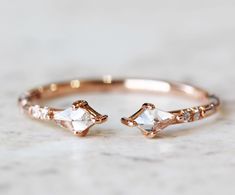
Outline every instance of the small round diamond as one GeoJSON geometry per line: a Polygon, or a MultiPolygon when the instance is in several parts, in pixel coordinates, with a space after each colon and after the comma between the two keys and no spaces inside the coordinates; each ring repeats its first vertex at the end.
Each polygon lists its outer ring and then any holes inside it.
{"type": "Polygon", "coordinates": [[[48,116],[49,109],[47,107],[43,108],[42,108],[38,105],[34,105],[36,106],[32,106],[31,109],[31,116],[32,114],[33,118],[47,120],[49,119],[49,114],[48,116]]]}
{"type": "Polygon", "coordinates": [[[49,110],[49,108],[47,107],[43,108],[41,108],[41,117],[40,118],[44,120],[49,120],[50,118],[49,114],[48,116],[49,110]]]}
{"type": "Polygon", "coordinates": [[[194,120],[199,120],[200,118],[200,113],[199,109],[195,109],[194,112],[193,120],[196,121],[194,120]]]}
{"type": "Polygon", "coordinates": [[[186,122],[190,121],[191,117],[191,115],[189,111],[187,110],[183,112],[183,118],[184,122],[186,122]]]}
{"type": "Polygon", "coordinates": [[[36,106],[32,106],[31,109],[31,113],[34,118],[39,119],[41,115],[40,110],[40,109],[39,105],[34,105],[36,106]]]}

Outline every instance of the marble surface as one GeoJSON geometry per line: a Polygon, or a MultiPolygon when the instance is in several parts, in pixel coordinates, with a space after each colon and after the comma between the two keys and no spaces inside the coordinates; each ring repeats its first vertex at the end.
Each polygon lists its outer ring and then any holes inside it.
{"type": "Polygon", "coordinates": [[[113,1],[103,0],[97,1],[93,0],[48,0],[32,1],[28,0],[16,1],[2,0],[0,4],[0,76],[0,107],[0,195],[9,195],[94,194],[126,194],[130,195],[147,194],[235,194],[235,77],[235,21],[235,3],[231,0],[218,1],[212,0],[194,1],[178,0],[157,1],[153,0],[137,1],[125,0],[113,1]],[[20,114],[16,105],[18,95],[29,88],[53,81],[84,77],[97,77],[106,74],[124,77],[129,76],[136,77],[159,78],[188,82],[201,86],[220,96],[224,102],[221,113],[217,116],[196,124],[179,126],[177,128],[164,130],[156,139],[145,139],[137,129],[130,129],[120,124],[119,119],[132,113],[144,102],[149,101],[158,105],[162,109],[183,105],[184,100],[172,99],[144,95],[118,94],[101,95],[97,94],[80,95],[51,103],[65,106],[80,98],[88,100],[92,106],[101,112],[110,116],[108,123],[93,128],[88,137],[82,138],[75,137],[69,132],[52,125],[36,122],[20,114]]]}

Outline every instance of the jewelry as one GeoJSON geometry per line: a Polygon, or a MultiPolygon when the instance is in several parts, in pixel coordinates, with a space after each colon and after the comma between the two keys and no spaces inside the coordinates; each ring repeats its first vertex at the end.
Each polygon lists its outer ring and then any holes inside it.
{"type": "Polygon", "coordinates": [[[107,115],[103,115],[94,110],[86,101],[80,100],[73,103],[72,106],[66,109],[60,109],[49,107],[45,107],[34,103],[42,100],[46,100],[64,95],[68,95],[72,93],[94,91],[111,91],[115,90],[120,91],[126,91],[153,92],[167,94],[171,93],[182,96],[187,96],[202,101],[202,105],[173,111],[166,111],[160,110],[150,103],[145,103],[136,113],[129,117],[120,119],[122,123],[130,127],[138,127],[145,136],[150,137],[154,137],[160,131],[171,125],[191,122],[200,120],[214,114],[218,111],[220,104],[219,98],[199,88],[186,84],[159,80],[137,79],[112,80],[111,76],[107,76],[100,80],[75,80],[59,83],[54,83],[30,90],[19,97],[19,104],[23,112],[36,119],[43,120],[54,121],[60,126],[71,130],[75,134],[81,136],[85,136],[88,132],[90,128],[96,124],[104,123],[108,117],[107,115]]]}

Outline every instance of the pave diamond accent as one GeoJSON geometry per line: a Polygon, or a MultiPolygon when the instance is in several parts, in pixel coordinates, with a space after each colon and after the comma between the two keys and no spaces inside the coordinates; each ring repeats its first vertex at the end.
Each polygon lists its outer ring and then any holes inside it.
{"type": "Polygon", "coordinates": [[[48,120],[50,119],[49,112],[49,108],[47,107],[43,107],[43,108],[38,105],[35,105],[31,107],[30,111],[33,118],[37,119],[48,120]]]}
{"type": "Polygon", "coordinates": [[[82,108],[79,108],[75,109],[71,107],[63,111],[59,112],[54,115],[54,119],[58,125],[63,126],[61,127],[67,128],[76,133],[76,132],[80,132],[80,133],[86,130],[95,124],[95,118],[86,110],[82,108]]]}
{"type": "Polygon", "coordinates": [[[138,127],[147,131],[154,131],[162,129],[169,125],[170,120],[174,118],[174,115],[168,112],[167,112],[157,109],[150,110],[148,109],[141,114],[140,115],[140,116],[135,119],[135,121],[138,125],[138,127]]]}
{"type": "Polygon", "coordinates": [[[189,122],[191,118],[191,114],[190,113],[188,110],[185,110],[183,113],[183,121],[185,122],[189,122]]]}
{"type": "Polygon", "coordinates": [[[194,111],[193,121],[194,120],[195,121],[200,119],[200,111],[197,107],[194,111]]]}

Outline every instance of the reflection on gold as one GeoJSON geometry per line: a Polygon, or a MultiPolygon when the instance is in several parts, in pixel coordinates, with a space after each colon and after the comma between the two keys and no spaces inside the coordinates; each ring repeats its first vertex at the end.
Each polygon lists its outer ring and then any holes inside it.
{"type": "Polygon", "coordinates": [[[53,92],[57,90],[58,89],[57,85],[53,83],[53,84],[50,85],[50,90],[53,92]]]}
{"type": "Polygon", "coordinates": [[[124,84],[126,88],[130,89],[143,90],[147,90],[161,92],[169,92],[171,89],[171,87],[169,83],[163,81],[149,80],[131,79],[127,79],[124,84]]]}
{"type": "Polygon", "coordinates": [[[112,82],[112,76],[110,75],[105,75],[107,76],[103,76],[103,82],[107,84],[111,84],[112,82]]]}
{"type": "Polygon", "coordinates": [[[71,88],[79,88],[80,86],[80,81],[78,80],[72,80],[70,84],[71,86],[71,88]]]}

